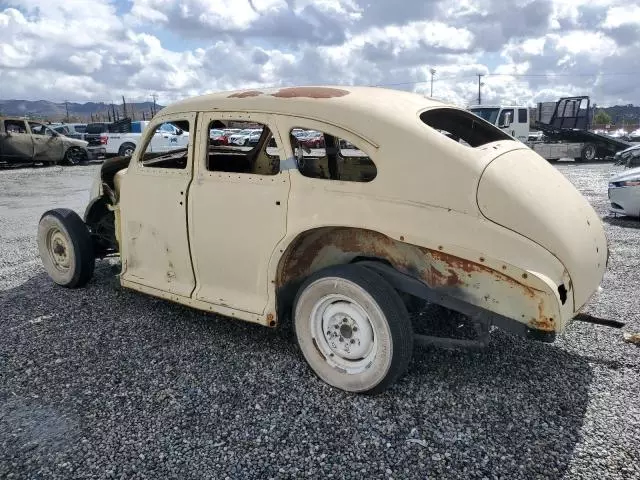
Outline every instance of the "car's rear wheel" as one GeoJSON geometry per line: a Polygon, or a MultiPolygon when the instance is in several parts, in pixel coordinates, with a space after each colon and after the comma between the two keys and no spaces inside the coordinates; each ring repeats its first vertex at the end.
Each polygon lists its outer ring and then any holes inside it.
{"type": "Polygon", "coordinates": [[[124,143],[119,149],[118,155],[122,157],[131,157],[133,154],[135,150],[135,145],[131,143],[124,143]]]}
{"type": "Polygon", "coordinates": [[[53,281],[59,285],[70,288],[75,288],[83,286],[90,280],[94,272],[95,260],[91,238],[87,227],[77,213],[71,210],[59,208],[45,212],[42,216],[39,223],[37,238],[38,247],[42,263],[46,271],[53,281]]]}
{"type": "Polygon", "coordinates": [[[364,267],[356,265],[339,265],[322,270],[310,276],[301,286],[294,303],[294,323],[298,344],[307,362],[318,377],[328,384],[346,391],[373,394],[382,392],[390,386],[406,371],[413,352],[413,331],[408,312],[400,296],[388,282],[378,274],[364,267]]]}
{"type": "Polygon", "coordinates": [[[583,162],[589,162],[595,160],[597,154],[597,150],[595,144],[585,144],[581,151],[581,156],[576,160],[583,162]]]}

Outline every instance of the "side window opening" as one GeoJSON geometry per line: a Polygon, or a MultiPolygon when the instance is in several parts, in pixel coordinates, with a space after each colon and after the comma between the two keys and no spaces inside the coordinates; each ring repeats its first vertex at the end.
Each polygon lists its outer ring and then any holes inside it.
{"type": "Polygon", "coordinates": [[[355,145],[344,139],[322,132],[296,127],[289,132],[289,139],[297,161],[298,169],[302,175],[311,178],[356,182],[371,182],[377,175],[377,169],[371,158],[363,151],[355,145]]]}
{"type": "Polygon", "coordinates": [[[6,132],[15,133],[26,134],[27,132],[24,121],[6,120],[5,123],[5,130],[6,132]]]}
{"type": "Polygon", "coordinates": [[[145,148],[144,152],[140,158],[140,162],[143,167],[163,168],[172,169],[185,169],[188,162],[188,151],[190,124],[189,120],[171,121],[171,123],[181,130],[181,134],[171,135],[158,135],[158,133],[162,133],[164,124],[156,126],[152,136],[145,148]]]}
{"type": "Polygon", "coordinates": [[[522,108],[518,110],[518,123],[526,123],[529,121],[527,120],[528,114],[528,110],[523,108],[522,108]]]}
{"type": "Polygon", "coordinates": [[[277,175],[280,171],[280,159],[278,146],[269,126],[261,123],[245,121],[222,120],[215,120],[209,123],[208,132],[208,151],[206,167],[210,171],[260,175],[277,175]]]}
{"type": "Polygon", "coordinates": [[[473,148],[481,146],[495,141],[504,140],[513,140],[510,136],[498,128],[471,112],[452,108],[437,108],[424,111],[420,116],[421,121],[426,125],[438,131],[453,140],[473,148]]]}
{"type": "Polygon", "coordinates": [[[46,134],[46,130],[44,125],[37,123],[33,122],[29,122],[29,126],[31,130],[32,134],[39,135],[44,135],[46,134]]]}

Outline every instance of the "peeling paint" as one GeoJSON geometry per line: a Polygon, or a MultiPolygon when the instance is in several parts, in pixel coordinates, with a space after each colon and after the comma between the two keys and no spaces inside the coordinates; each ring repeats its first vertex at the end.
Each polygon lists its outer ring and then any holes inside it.
{"type": "Polygon", "coordinates": [[[324,99],[344,96],[350,94],[347,90],[325,87],[292,87],[288,88],[283,88],[271,95],[280,98],[298,98],[302,97],[318,99],[324,99]]]}
{"type": "Polygon", "coordinates": [[[256,90],[246,90],[248,91],[238,92],[234,93],[228,96],[228,98],[241,98],[256,97],[264,94],[263,93],[263,92],[256,90]]]}

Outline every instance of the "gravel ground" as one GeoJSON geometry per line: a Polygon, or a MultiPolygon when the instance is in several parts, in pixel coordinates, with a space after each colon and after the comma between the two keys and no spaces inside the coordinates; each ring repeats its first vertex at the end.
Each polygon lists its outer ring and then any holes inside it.
{"type": "MultiPolygon", "coordinates": [[[[54,287],[40,266],[34,237],[40,213],[57,205],[83,211],[95,166],[0,170],[0,306],[3,333],[0,337],[0,478],[60,479],[87,478],[404,478],[564,478],[623,479],[640,478],[640,348],[622,341],[622,331],[588,324],[576,324],[554,344],[534,343],[494,330],[489,348],[479,352],[417,348],[409,373],[387,393],[376,397],[355,396],[330,389],[309,372],[288,334],[191,310],[118,287],[110,262],[99,262],[91,285],[77,292],[54,287]]],[[[577,165],[557,164],[603,215],[611,249],[610,267],[601,290],[588,307],[589,313],[628,321],[624,331],[640,331],[640,255],[640,222],[607,218],[606,182],[611,164],[577,165]]]]}

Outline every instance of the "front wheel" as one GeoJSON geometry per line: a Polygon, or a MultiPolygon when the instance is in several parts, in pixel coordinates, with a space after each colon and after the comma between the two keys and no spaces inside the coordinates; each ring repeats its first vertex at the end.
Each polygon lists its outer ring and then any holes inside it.
{"type": "Polygon", "coordinates": [[[45,212],[42,216],[39,223],[37,238],[38,247],[42,263],[46,271],[53,281],[59,285],[70,288],[83,287],[92,277],[95,265],[95,259],[92,242],[88,228],[77,213],[71,210],[59,208],[45,212]]]}
{"type": "Polygon", "coordinates": [[[64,162],[68,165],[76,165],[83,162],[86,162],[88,159],[86,151],[85,151],[80,148],[76,147],[70,147],[66,152],[64,158],[64,162]]]}
{"type": "Polygon", "coordinates": [[[374,394],[382,392],[392,385],[406,370],[413,354],[413,331],[408,312],[397,291],[380,275],[360,265],[341,265],[327,268],[313,274],[301,286],[294,303],[294,323],[298,344],[307,362],[318,377],[328,384],[345,391],[374,394]]]}

